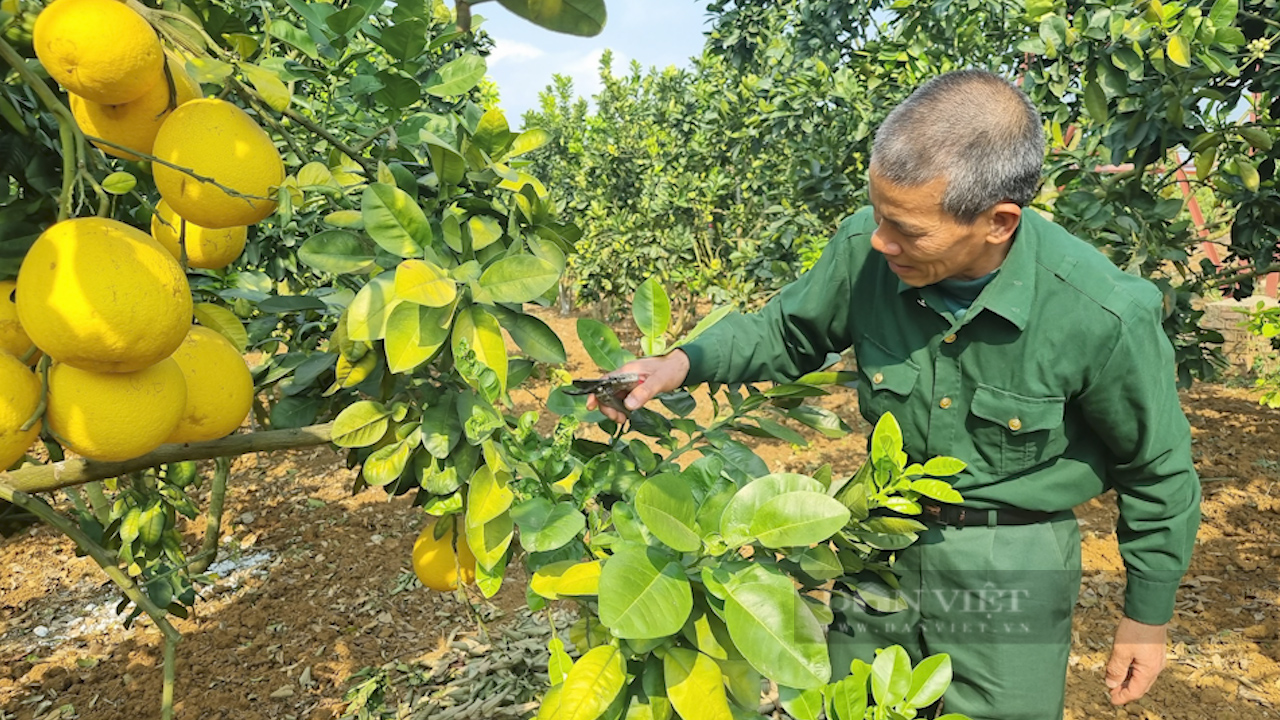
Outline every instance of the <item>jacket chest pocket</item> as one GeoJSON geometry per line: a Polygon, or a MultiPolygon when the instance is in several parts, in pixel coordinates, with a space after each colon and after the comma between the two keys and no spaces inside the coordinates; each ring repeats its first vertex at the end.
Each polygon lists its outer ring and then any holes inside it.
{"type": "Polygon", "coordinates": [[[977,452],[991,469],[999,476],[1011,476],[1035,467],[1060,455],[1065,448],[1065,434],[1063,428],[1065,399],[1061,397],[1031,397],[986,385],[979,385],[973,397],[968,427],[977,452]]]}
{"type": "Polygon", "coordinates": [[[892,412],[902,422],[905,404],[916,384],[920,369],[912,360],[897,357],[873,341],[867,339],[855,352],[859,372],[862,376],[858,388],[859,408],[863,417],[873,423],[886,412],[892,412]]]}

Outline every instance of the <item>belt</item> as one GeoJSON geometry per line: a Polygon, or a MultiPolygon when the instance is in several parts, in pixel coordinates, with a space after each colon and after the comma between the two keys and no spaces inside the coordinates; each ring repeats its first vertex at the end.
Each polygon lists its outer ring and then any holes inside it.
{"type": "Polygon", "coordinates": [[[922,512],[920,518],[926,522],[953,527],[1011,525],[1023,525],[1047,522],[1054,519],[1063,513],[1056,512],[1034,511],[1012,508],[985,510],[964,507],[956,505],[932,502],[921,502],[922,512]]]}

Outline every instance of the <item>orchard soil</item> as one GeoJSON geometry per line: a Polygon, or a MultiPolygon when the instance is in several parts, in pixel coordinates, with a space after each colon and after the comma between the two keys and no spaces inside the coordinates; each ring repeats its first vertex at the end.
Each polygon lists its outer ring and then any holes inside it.
{"type": "MultiPolygon", "coordinates": [[[[403,498],[389,500],[378,489],[350,495],[354,474],[335,450],[324,448],[235,459],[224,520],[224,556],[242,568],[211,588],[190,619],[174,623],[185,637],[179,647],[176,718],[195,720],[322,719],[339,718],[351,675],[366,667],[429,656],[453,639],[475,632],[477,612],[492,627],[521,612],[525,579],[515,570],[493,602],[474,604],[418,587],[409,569],[410,550],[424,517],[403,498]]],[[[1193,564],[1180,593],[1167,668],[1148,697],[1119,710],[1108,705],[1102,674],[1122,599],[1123,569],[1116,547],[1114,500],[1106,496],[1076,508],[1083,534],[1084,581],[1077,613],[1068,684],[1067,719],[1118,718],[1173,719],[1280,718],[1280,412],[1260,407],[1249,390],[1202,384],[1182,398],[1192,424],[1197,464],[1204,483],[1204,519],[1193,564]]],[[[113,608],[118,597],[90,559],[76,557],[71,542],[42,526],[0,542],[0,720],[63,718],[122,720],[158,716],[162,643],[145,618],[128,632],[102,607],[113,608]]],[[[864,455],[865,423],[857,416],[855,392],[842,391],[820,400],[851,423],[855,433],[837,441],[813,435],[807,448],[757,440],[753,445],[773,470],[810,472],[829,462],[837,473],[852,474],[864,455]]],[[[568,370],[578,378],[600,373],[575,340],[574,321],[545,313],[543,317],[571,344],[568,370]]],[[[514,394],[522,409],[537,407],[548,391],[544,382],[534,391],[514,394]]],[[[188,539],[197,543],[204,517],[188,527],[188,539]]]]}

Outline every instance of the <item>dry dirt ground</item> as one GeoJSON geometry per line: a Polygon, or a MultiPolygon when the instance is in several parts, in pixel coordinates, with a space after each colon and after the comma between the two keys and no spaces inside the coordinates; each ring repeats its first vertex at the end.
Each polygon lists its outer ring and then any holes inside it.
{"type": "MultiPolygon", "coordinates": [[[[231,562],[189,620],[175,623],[185,638],[179,647],[176,717],[182,720],[332,719],[341,715],[350,676],[363,668],[430,655],[455,635],[475,628],[475,609],[453,597],[429,592],[410,582],[410,548],[424,517],[404,499],[389,500],[379,491],[349,492],[353,475],[336,452],[326,448],[236,459],[224,521],[225,555],[231,562]]],[[[1248,391],[1207,384],[1183,396],[1193,426],[1196,458],[1204,483],[1204,521],[1173,625],[1169,665],[1150,696],[1121,710],[1109,707],[1101,678],[1123,590],[1123,570],[1114,540],[1115,504],[1106,496],[1077,508],[1084,537],[1084,577],[1069,676],[1067,718],[1280,719],[1280,431],[1280,412],[1260,407],[1248,391]]],[[[67,718],[121,720],[156,716],[159,707],[161,642],[146,620],[126,632],[111,614],[117,598],[90,559],[76,557],[71,542],[45,528],[35,528],[0,543],[0,720],[67,718]]],[[[821,401],[847,418],[856,432],[838,441],[816,438],[801,451],[781,442],[753,443],[771,468],[809,472],[829,462],[837,473],[852,473],[863,456],[865,425],[857,418],[855,393],[846,390],[821,401]]],[[[514,616],[523,605],[523,578],[513,576],[491,606],[478,608],[483,617],[514,616]]],[[[598,374],[580,346],[571,342],[569,371],[578,377],[598,374]]],[[[545,316],[566,341],[575,337],[572,320],[545,316]]],[[[521,391],[515,401],[533,406],[538,399],[521,391]]]]}

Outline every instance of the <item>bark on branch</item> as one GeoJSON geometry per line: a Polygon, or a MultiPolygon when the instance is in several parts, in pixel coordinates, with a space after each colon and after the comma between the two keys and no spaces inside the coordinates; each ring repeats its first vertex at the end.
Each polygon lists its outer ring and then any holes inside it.
{"type": "Polygon", "coordinates": [[[0,486],[27,493],[44,492],[118,476],[171,462],[229,457],[258,452],[294,449],[322,445],[330,442],[332,423],[296,429],[280,430],[234,435],[208,442],[162,445],[154,451],[138,458],[120,462],[104,462],[82,459],[67,460],[0,473],[0,486]]]}

